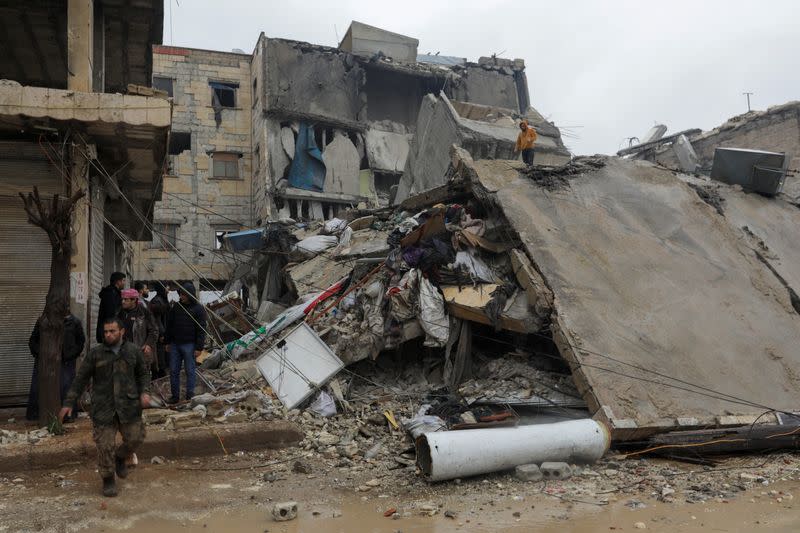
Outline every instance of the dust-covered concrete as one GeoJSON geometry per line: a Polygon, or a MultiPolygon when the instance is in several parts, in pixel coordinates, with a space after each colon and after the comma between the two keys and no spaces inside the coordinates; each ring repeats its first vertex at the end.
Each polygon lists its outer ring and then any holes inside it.
{"type": "Polygon", "coordinates": [[[550,191],[523,177],[493,184],[497,200],[555,295],[553,332],[564,356],[571,360],[575,377],[596,415],[611,422],[616,438],[635,435],[638,428],[653,431],[671,427],[721,424],[725,415],[759,415],[769,408],[797,410],[800,391],[800,356],[796,348],[800,339],[800,319],[784,286],[753,252],[740,229],[733,227],[670,171],[648,163],[610,159],[604,168],[570,178],[568,189],[550,191]]]}

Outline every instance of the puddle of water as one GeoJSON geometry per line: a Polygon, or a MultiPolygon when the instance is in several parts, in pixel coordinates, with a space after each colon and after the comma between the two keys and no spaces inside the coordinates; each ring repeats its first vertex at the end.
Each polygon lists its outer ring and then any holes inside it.
{"type": "MultiPolygon", "coordinates": [[[[696,533],[713,531],[738,532],[767,531],[781,533],[794,533],[800,530],[800,506],[794,505],[794,500],[779,502],[771,497],[752,498],[743,493],[742,498],[726,503],[698,504],[676,504],[654,503],[643,509],[632,510],[620,502],[607,507],[579,505],[566,505],[560,502],[538,502],[533,510],[529,502],[517,502],[510,507],[460,510],[454,519],[443,516],[442,511],[433,516],[412,515],[396,520],[384,517],[382,503],[352,501],[335,508],[327,504],[315,506],[301,504],[297,519],[285,522],[272,521],[270,505],[253,505],[231,510],[212,511],[207,516],[181,520],[147,517],[136,520],[110,520],[103,527],[85,530],[89,533],[124,531],[128,533],[229,533],[240,532],[299,533],[312,532],[349,533],[356,532],[371,533],[401,531],[405,533],[499,532],[520,533],[534,531],[545,533],[593,533],[601,531],[639,531],[636,522],[645,523],[646,531],[696,533]]],[[[453,500],[453,508],[458,510],[458,503],[453,500]]]]}

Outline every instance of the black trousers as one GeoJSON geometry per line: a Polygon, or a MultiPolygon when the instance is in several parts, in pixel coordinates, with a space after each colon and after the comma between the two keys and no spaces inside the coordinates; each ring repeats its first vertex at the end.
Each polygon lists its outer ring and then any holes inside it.
{"type": "Polygon", "coordinates": [[[529,166],[532,166],[534,161],[534,149],[531,148],[522,150],[522,158],[524,163],[529,166]]]}

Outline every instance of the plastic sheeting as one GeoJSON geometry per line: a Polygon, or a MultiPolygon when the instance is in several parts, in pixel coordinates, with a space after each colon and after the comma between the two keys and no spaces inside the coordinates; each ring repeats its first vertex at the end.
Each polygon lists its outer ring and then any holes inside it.
{"type": "Polygon", "coordinates": [[[449,335],[449,319],[445,309],[445,305],[443,297],[436,287],[426,278],[420,276],[419,283],[419,320],[422,328],[426,334],[425,346],[436,347],[444,347],[447,343],[449,335]]]}
{"type": "Polygon", "coordinates": [[[306,238],[298,242],[295,246],[296,251],[310,258],[338,244],[339,240],[336,236],[330,235],[315,235],[306,238]]]}
{"type": "Polygon", "coordinates": [[[295,153],[288,177],[288,181],[291,187],[322,192],[325,183],[326,167],[322,157],[322,153],[316,145],[313,127],[301,122],[295,146],[295,153]]]}
{"type": "Polygon", "coordinates": [[[475,279],[491,283],[495,282],[495,277],[490,267],[484,262],[473,248],[462,251],[456,252],[456,257],[454,263],[455,266],[464,266],[475,279]]]}

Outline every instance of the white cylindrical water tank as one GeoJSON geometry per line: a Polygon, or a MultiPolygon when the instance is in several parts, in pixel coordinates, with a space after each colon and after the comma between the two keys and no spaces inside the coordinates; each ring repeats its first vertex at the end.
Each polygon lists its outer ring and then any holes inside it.
{"type": "Polygon", "coordinates": [[[417,439],[417,464],[429,481],[447,480],[511,469],[519,465],[552,461],[560,461],[572,463],[593,463],[602,457],[610,446],[610,435],[605,425],[591,419],[582,419],[555,423],[501,428],[447,431],[426,433],[417,439]]]}

